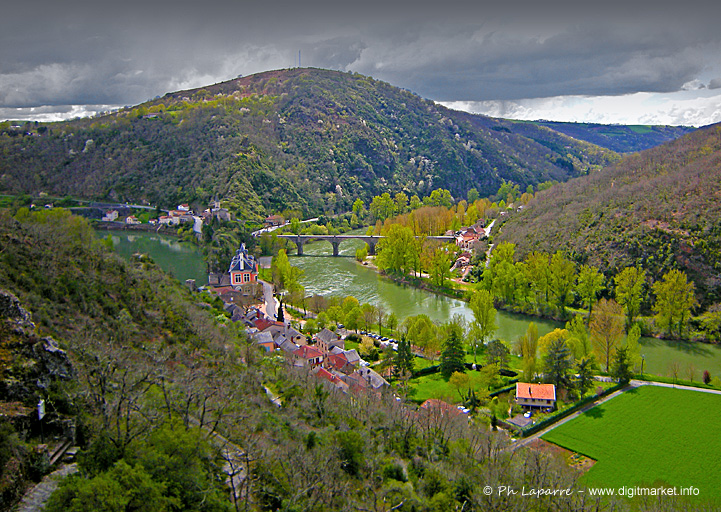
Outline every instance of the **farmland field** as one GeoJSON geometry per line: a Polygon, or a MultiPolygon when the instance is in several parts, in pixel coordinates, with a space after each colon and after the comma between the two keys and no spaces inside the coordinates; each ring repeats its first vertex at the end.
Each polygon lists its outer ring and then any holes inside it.
{"type": "Polygon", "coordinates": [[[624,486],[657,486],[662,485],[683,487],[694,486],[700,490],[698,497],[717,500],[721,497],[721,489],[718,485],[718,476],[721,472],[721,418],[719,412],[721,405],[721,395],[685,390],[651,386],[643,386],[627,392],[593,409],[544,435],[543,439],[596,460],[596,464],[584,476],[582,481],[589,486],[619,487],[624,486]]]}

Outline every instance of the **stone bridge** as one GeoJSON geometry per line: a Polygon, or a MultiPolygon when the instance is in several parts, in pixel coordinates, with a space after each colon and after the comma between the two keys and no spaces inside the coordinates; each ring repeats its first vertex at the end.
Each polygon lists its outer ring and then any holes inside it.
{"type": "MultiPolygon", "coordinates": [[[[369,255],[375,255],[375,249],[378,242],[385,238],[384,236],[354,235],[306,235],[284,234],[279,234],[277,238],[283,238],[291,241],[295,243],[297,247],[297,255],[303,255],[303,245],[310,240],[325,240],[331,243],[333,248],[333,256],[338,256],[340,243],[345,240],[356,239],[364,241],[369,246],[369,255]]],[[[427,236],[426,239],[431,240],[437,240],[447,242],[455,241],[455,237],[451,236],[427,236]]]]}

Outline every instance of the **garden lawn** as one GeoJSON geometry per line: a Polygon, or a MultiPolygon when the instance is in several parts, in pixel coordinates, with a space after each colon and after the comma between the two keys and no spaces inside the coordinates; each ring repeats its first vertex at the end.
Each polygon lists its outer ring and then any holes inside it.
{"type": "Polygon", "coordinates": [[[584,483],[590,486],[605,486],[617,488],[624,486],[657,486],[661,484],[682,487],[694,486],[700,490],[698,498],[718,500],[721,496],[721,488],[718,484],[718,476],[721,472],[721,415],[721,395],[694,391],[652,386],[643,386],[624,393],[547,433],[542,439],[592,458],[598,462],[583,476],[584,483]]]}

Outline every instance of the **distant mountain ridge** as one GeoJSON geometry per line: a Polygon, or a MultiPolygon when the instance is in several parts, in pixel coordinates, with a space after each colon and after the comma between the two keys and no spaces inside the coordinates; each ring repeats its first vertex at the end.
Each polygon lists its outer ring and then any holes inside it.
{"type": "Polygon", "coordinates": [[[262,73],[198,89],[173,93],[139,106],[97,118],[42,125],[28,125],[20,132],[0,123],[0,191],[15,193],[44,193],[124,201],[145,201],[167,207],[183,202],[203,204],[213,197],[229,199],[237,214],[257,219],[269,212],[292,208],[311,214],[347,211],[357,196],[367,201],[383,192],[428,195],[433,188],[448,188],[455,197],[463,197],[474,186],[483,196],[495,193],[503,180],[513,181],[523,188],[550,180],[561,181],[597,170],[618,158],[615,153],[545,128],[521,125],[451,110],[409,92],[362,75],[315,69],[299,68],[262,73]]]}
{"type": "Polygon", "coordinates": [[[630,153],[649,149],[674,140],[695,130],[695,127],[681,126],[635,125],[608,125],[593,123],[583,123],[544,121],[531,121],[530,124],[547,127],[576,139],[585,141],[611,150],[620,153],[630,153]]]}
{"type": "Polygon", "coordinates": [[[625,157],[622,161],[599,172],[560,184],[538,194],[523,211],[513,215],[504,225],[497,241],[505,240],[516,243],[521,256],[533,250],[550,251],[565,250],[578,261],[591,263],[607,271],[615,272],[631,265],[642,265],[649,270],[652,278],[657,279],[672,268],[682,269],[695,281],[698,299],[705,305],[721,301],[721,123],[693,132],[677,140],[643,152],[625,157]]]}

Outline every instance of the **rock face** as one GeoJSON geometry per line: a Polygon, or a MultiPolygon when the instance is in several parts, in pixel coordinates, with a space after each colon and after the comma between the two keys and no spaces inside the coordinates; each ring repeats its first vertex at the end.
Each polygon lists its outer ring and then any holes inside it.
{"type": "Polygon", "coordinates": [[[54,380],[71,380],[74,376],[73,368],[66,352],[60,348],[56,340],[50,337],[38,338],[29,312],[22,307],[19,300],[11,293],[0,290],[0,352],[0,395],[5,401],[20,402],[30,405],[36,403],[43,390],[47,390],[54,380]]]}
{"type": "Polygon", "coordinates": [[[30,313],[21,307],[19,299],[12,294],[8,292],[0,290],[0,319],[6,320],[8,323],[13,324],[17,327],[23,329],[34,329],[34,325],[31,321],[31,317],[30,313]]]}

